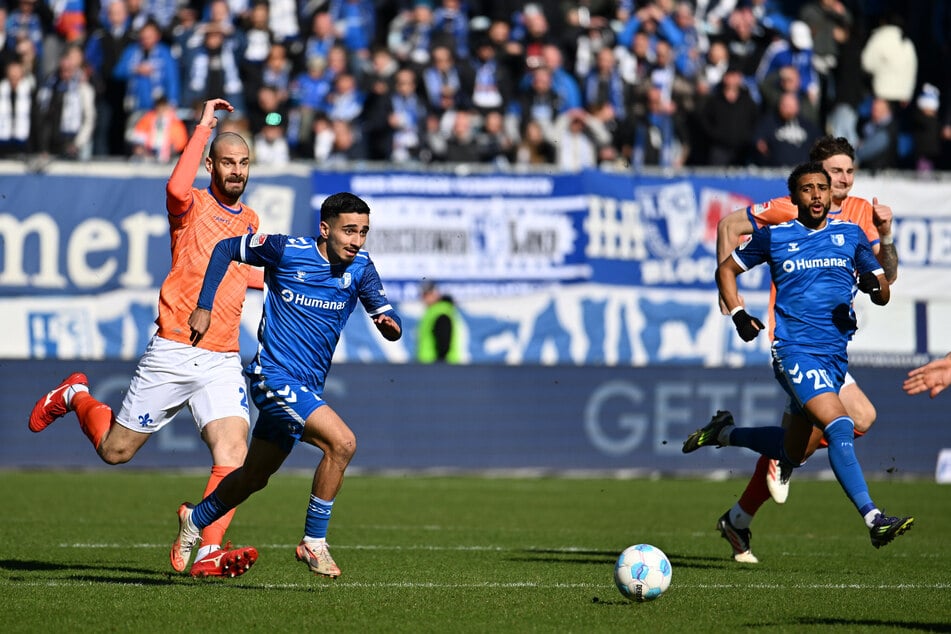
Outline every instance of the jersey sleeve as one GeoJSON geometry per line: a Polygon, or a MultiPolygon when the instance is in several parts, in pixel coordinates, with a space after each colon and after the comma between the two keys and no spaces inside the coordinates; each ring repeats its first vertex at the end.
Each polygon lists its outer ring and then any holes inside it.
{"type": "Polygon", "coordinates": [[[748,270],[766,261],[769,253],[770,233],[769,228],[755,230],[750,239],[736,248],[732,254],[733,259],[739,264],[744,271],[748,270]]]}
{"type": "Polygon", "coordinates": [[[166,207],[169,215],[177,217],[185,214],[193,205],[192,187],[201,161],[204,150],[211,133],[211,128],[207,126],[197,125],[183,152],[179,158],[166,186],[166,207]]]}
{"type": "Polygon", "coordinates": [[[197,303],[198,308],[211,310],[214,302],[214,297],[230,263],[234,261],[242,262],[256,266],[276,266],[282,259],[287,238],[283,235],[252,234],[244,236],[223,239],[217,243],[211,255],[197,303]]]}
{"type": "Polygon", "coordinates": [[[787,196],[782,198],[774,198],[769,201],[757,204],[747,207],[747,216],[755,229],[760,229],[767,226],[779,224],[798,218],[798,209],[787,196]]]}
{"type": "Polygon", "coordinates": [[[368,261],[363,274],[359,290],[360,301],[368,314],[372,317],[382,314],[387,314],[399,323],[399,317],[395,310],[389,302],[375,266],[372,261],[368,261]]]}

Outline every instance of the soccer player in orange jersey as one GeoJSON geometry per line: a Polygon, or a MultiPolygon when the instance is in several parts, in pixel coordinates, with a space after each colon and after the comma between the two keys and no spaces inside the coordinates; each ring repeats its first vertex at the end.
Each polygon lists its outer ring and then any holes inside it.
{"type": "MultiPolygon", "coordinates": [[[[249,147],[240,135],[221,132],[212,142],[204,164],[211,176],[208,188],[200,189],[192,187],[207,143],[218,122],[216,110],[234,111],[232,105],[221,98],[205,101],[201,117],[166,186],[166,203],[170,228],[172,265],[161,287],[158,305],[157,331],[141,359],[118,414],[89,394],[87,376],[77,371],[37,401],[30,415],[29,428],[38,433],[69,411],[76,411],[80,426],[103,461],[111,465],[129,462],[145,442],[187,405],[203,439],[211,451],[213,463],[205,494],[212,492],[221,480],[243,463],[247,450],[249,426],[249,404],[239,351],[239,322],[248,283],[261,289],[262,273],[244,264],[231,263],[215,301],[215,321],[197,348],[191,345],[188,318],[195,305],[212,250],[221,239],[255,233],[259,224],[257,213],[240,201],[249,177],[249,147]]],[[[220,547],[233,513],[206,528],[189,573],[194,576],[237,576],[247,571],[257,558],[256,549],[220,547]]],[[[185,571],[188,561],[171,561],[174,570],[185,571]]]]}
{"type": "MultiPolygon", "coordinates": [[[[810,151],[810,160],[819,161],[831,177],[831,207],[827,218],[848,221],[861,226],[890,284],[897,279],[898,258],[892,235],[892,210],[874,198],[872,202],[848,195],[854,183],[854,149],[845,138],[825,136],[817,140],[810,151]]],[[[779,503],[786,502],[790,472],[782,472],[777,461],[760,455],[752,478],[738,502],[718,519],[717,528],[732,547],[735,561],[755,564],[759,560],[751,553],[749,527],[756,512],[771,496],[779,503]]],[[[718,262],[731,255],[732,250],[757,228],[796,219],[798,209],[787,196],[735,211],[718,222],[717,251],[718,262]]],[[[848,372],[838,395],[855,424],[855,433],[858,437],[868,431],[876,417],[875,407],[848,372]]],[[[807,458],[826,442],[820,430],[814,429],[806,454],[807,458]]],[[[771,286],[769,305],[770,329],[774,321],[772,315],[776,289],[771,286]]],[[[790,414],[784,411],[783,426],[787,426],[790,414]]]]}

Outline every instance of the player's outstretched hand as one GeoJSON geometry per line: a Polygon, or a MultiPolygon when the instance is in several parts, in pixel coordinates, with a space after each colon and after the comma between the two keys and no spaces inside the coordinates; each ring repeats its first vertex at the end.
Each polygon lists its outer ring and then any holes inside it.
{"type": "Polygon", "coordinates": [[[927,364],[909,371],[908,377],[903,384],[904,391],[911,396],[927,391],[933,399],[951,383],[951,357],[947,356],[941,359],[934,360],[927,364]]]}
{"type": "Polygon", "coordinates": [[[190,336],[190,340],[193,346],[197,345],[209,328],[211,320],[211,311],[204,309],[196,308],[191,314],[188,320],[188,324],[191,330],[190,336]]]}
{"type": "Polygon", "coordinates": [[[398,323],[390,317],[384,314],[373,317],[372,319],[379,332],[389,341],[396,341],[400,339],[401,335],[401,329],[398,323]]]}
{"type": "Polygon", "coordinates": [[[737,332],[744,341],[749,342],[756,338],[761,330],[765,328],[764,324],[757,318],[750,315],[743,309],[741,309],[731,316],[735,325],[737,332]]]}
{"type": "Polygon", "coordinates": [[[229,112],[234,112],[234,108],[226,99],[215,98],[204,102],[202,113],[199,124],[214,128],[218,122],[215,112],[219,110],[226,110],[229,112]]]}

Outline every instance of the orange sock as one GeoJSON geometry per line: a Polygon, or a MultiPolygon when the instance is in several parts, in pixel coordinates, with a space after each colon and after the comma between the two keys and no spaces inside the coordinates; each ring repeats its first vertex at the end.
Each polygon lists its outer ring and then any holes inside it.
{"type": "MultiPolygon", "coordinates": [[[[202,530],[202,546],[215,545],[223,545],[224,535],[234,515],[236,509],[231,509],[229,512],[202,530]]],[[[216,489],[221,480],[237,468],[233,466],[222,466],[216,465],[211,468],[211,474],[208,480],[203,497],[206,497],[216,489]]]]}
{"type": "Polygon", "coordinates": [[[768,469],[769,458],[761,455],[758,460],[752,477],[738,502],[741,508],[750,515],[755,515],[761,506],[771,497],[766,482],[766,476],[768,469]]]}
{"type": "Polygon", "coordinates": [[[70,402],[71,408],[76,412],[81,429],[97,450],[103,438],[110,428],[113,418],[113,413],[111,408],[92,397],[88,392],[79,391],[74,394],[70,402]]]}

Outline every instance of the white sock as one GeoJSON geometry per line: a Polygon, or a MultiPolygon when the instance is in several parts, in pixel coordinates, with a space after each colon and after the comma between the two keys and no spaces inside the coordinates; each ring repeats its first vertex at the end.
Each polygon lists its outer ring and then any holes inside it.
{"type": "Polygon", "coordinates": [[[204,545],[200,547],[196,553],[195,557],[195,561],[199,560],[211,553],[220,550],[220,545],[216,544],[210,545],[204,545]]]}
{"type": "Polygon", "coordinates": [[[741,508],[738,502],[730,509],[728,516],[732,524],[739,529],[748,529],[754,517],[741,508]]]}
{"type": "Polygon", "coordinates": [[[88,386],[81,384],[77,383],[70,386],[64,393],[64,398],[67,410],[71,410],[71,401],[74,395],[78,392],[89,392],[88,386]]]}
{"type": "Polygon", "coordinates": [[[875,508],[870,511],[864,515],[864,520],[868,528],[872,528],[874,520],[882,512],[877,508],[875,508]]]}
{"type": "Polygon", "coordinates": [[[722,429],[718,435],[717,441],[719,445],[724,446],[729,446],[729,437],[734,425],[728,425],[722,429]]]}
{"type": "Polygon", "coordinates": [[[305,535],[302,540],[310,544],[324,543],[326,542],[326,538],[309,537],[305,535]]]}

